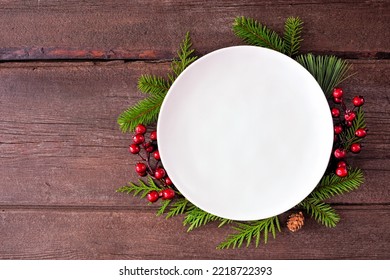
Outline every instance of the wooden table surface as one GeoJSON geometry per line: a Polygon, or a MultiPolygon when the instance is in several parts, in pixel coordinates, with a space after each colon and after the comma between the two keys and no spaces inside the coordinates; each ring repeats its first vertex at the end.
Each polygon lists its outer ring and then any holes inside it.
{"type": "Polygon", "coordinates": [[[204,1],[116,0],[106,1],[0,0],[0,258],[5,259],[390,259],[390,191],[390,1],[347,0],[343,1],[310,0],[244,1],[204,1]],[[119,131],[116,119],[123,110],[144,97],[135,87],[139,76],[146,73],[164,74],[185,32],[190,31],[198,55],[203,55],[216,49],[243,43],[230,32],[233,19],[241,15],[255,18],[281,32],[287,16],[300,16],[305,23],[301,51],[319,54],[334,54],[349,60],[356,74],[342,86],[350,96],[363,95],[367,101],[365,107],[369,131],[363,151],[350,162],[364,170],[366,181],[359,190],[330,200],[342,218],[336,228],[328,229],[309,219],[302,230],[294,234],[284,230],[266,245],[232,250],[215,250],[216,245],[231,231],[228,227],[218,229],[214,223],[187,234],[180,217],[167,220],[155,216],[156,206],[147,206],[144,200],[114,192],[118,187],[137,178],[131,167],[137,159],[126,152],[131,137],[119,131]]]}

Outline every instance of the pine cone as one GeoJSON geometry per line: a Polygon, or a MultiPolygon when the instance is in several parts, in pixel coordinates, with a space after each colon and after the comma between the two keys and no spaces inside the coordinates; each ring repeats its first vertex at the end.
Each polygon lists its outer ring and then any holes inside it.
{"type": "Polygon", "coordinates": [[[294,232],[300,229],[304,224],[304,217],[302,213],[303,212],[298,212],[300,213],[294,213],[290,215],[288,220],[287,223],[287,228],[292,232],[294,232]]]}

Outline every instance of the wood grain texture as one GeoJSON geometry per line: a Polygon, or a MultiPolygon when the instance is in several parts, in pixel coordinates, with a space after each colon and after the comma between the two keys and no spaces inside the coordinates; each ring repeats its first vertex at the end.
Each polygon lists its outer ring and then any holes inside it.
{"type": "Polygon", "coordinates": [[[0,1],[0,60],[59,59],[150,59],[173,58],[177,47],[187,31],[191,31],[196,49],[202,55],[223,46],[241,44],[241,41],[232,34],[231,27],[234,17],[242,15],[255,18],[280,32],[283,28],[283,22],[287,16],[299,16],[305,21],[303,52],[312,51],[318,53],[330,52],[349,57],[389,58],[390,6],[388,0],[370,1],[361,0],[333,1],[312,0],[308,1],[294,0],[262,1],[245,0],[241,1],[230,0],[226,1],[171,1],[147,0],[129,1],[125,0],[101,1],[83,0],[79,1],[26,0],[0,1]]]}
{"type": "MultiPolygon", "coordinates": [[[[130,142],[130,134],[121,134],[116,123],[116,119],[120,112],[144,96],[136,90],[136,79],[143,73],[161,73],[166,71],[169,63],[145,63],[141,62],[127,63],[94,63],[37,63],[3,64],[0,68],[0,205],[36,205],[113,206],[144,205],[144,201],[115,193],[115,189],[129,181],[137,180],[133,167],[138,158],[128,154],[127,147],[130,142]]],[[[366,203],[385,204],[390,202],[390,194],[388,186],[390,166],[390,158],[388,153],[390,140],[390,119],[388,86],[390,77],[382,74],[389,71],[390,61],[363,61],[353,61],[355,76],[347,83],[345,88],[350,97],[361,94],[367,98],[366,108],[369,133],[362,153],[356,156],[350,156],[351,164],[355,163],[366,171],[366,183],[360,189],[350,194],[332,199],[333,203],[366,203]]]]}
{"type": "Polygon", "coordinates": [[[283,219],[283,231],[277,235],[276,240],[270,239],[267,245],[261,244],[258,249],[253,246],[248,248],[221,250],[214,249],[232,230],[227,226],[220,228],[214,223],[187,233],[182,224],[182,217],[175,217],[168,221],[162,218],[155,217],[154,213],[145,209],[141,211],[106,211],[98,210],[60,211],[51,209],[43,210],[14,210],[4,209],[0,211],[0,234],[2,238],[2,246],[0,246],[0,258],[5,259],[164,259],[386,259],[390,258],[390,234],[384,218],[390,215],[390,207],[348,207],[338,208],[342,220],[335,229],[327,229],[317,223],[312,219],[308,219],[304,228],[299,232],[291,233],[284,227],[285,219],[283,219]]]}

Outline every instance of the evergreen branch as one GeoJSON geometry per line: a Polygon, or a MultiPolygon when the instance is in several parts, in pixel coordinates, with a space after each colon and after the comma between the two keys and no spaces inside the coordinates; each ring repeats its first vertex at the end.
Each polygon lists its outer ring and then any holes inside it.
{"type": "Polygon", "coordinates": [[[341,142],[343,145],[345,149],[349,149],[352,144],[360,142],[364,138],[360,138],[355,135],[356,130],[360,128],[361,128],[365,129],[366,127],[365,117],[363,109],[360,107],[356,112],[356,117],[354,121],[352,122],[352,126],[347,129],[347,130],[342,132],[340,135],[341,142]]]}
{"type": "Polygon", "coordinates": [[[275,32],[271,30],[264,25],[251,18],[241,17],[236,17],[233,26],[233,32],[245,42],[252,45],[269,48],[284,53],[284,43],[281,37],[275,32]]]}
{"type": "Polygon", "coordinates": [[[174,216],[181,214],[183,214],[185,211],[189,202],[186,198],[180,198],[171,206],[169,211],[167,214],[166,219],[168,219],[174,216]]]}
{"type": "Polygon", "coordinates": [[[334,56],[316,56],[312,54],[304,54],[306,55],[301,55],[296,58],[297,62],[298,62],[310,72],[317,81],[326,96],[330,97],[333,90],[336,86],[349,77],[347,74],[350,69],[350,65],[346,61],[341,59],[334,56]]]}
{"type": "Polygon", "coordinates": [[[140,101],[136,104],[125,111],[120,115],[118,119],[118,123],[122,131],[122,132],[131,131],[135,129],[138,124],[142,124],[147,125],[156,121],[158,117],[159,111],[165,96],[165,95],[154,94],[140,101]]]}
{"type": "Polygon", "coordinates": [[[190,64],[198,58],[193,55],[194,50],[190,48],[192,45],[188,31],[182,43],[178,52],[179,59],[172,62],[171,67],[172,74],[168,74],[169,82],[160,77],[148,75],[141,76],[138,82],[138,88],[145,93],[150,93],[150,96],[142,100],[122,113],[118,118],[118,123],[122,132],[132,131],[139,123],[147,125],[156,121],[162,104],[166,94],[170,86],[180,73],[190,64]]]}
{"type": "Polygon", "coordinates": [[[148,181],[146,184],[143,180],[138,180],[138,184],[131,182],[127,185],[119,188],[117,191],[118,192],[130,194],[133,193],[133,196],[139,196],[142,198],[146,197],[147,193],[154,190],[156,191],[160,191],[161,190],[155,183],[151,177],[148,177],[148,181]]]}
{"type": "Polygon", "coordinates": [[[322,178],[319,184],[315,189],[308,197],[314,198],[318,200],[324,200],[329,198],[335,195],[340,195],[351,191],[356,189],[363,183],[364,179],[362,171],[359,169],[350,169],[347,176],[343,178],[338,176],[334,174],[327,175],[322,178]]]}
{"type": "Polygon", "coordinates": [[[323,202],[317,199],[318,198],[309,197],[302,201],[299,205],[303,207],[307,212],[309,214],[319,223],[321,223],[327,227],[335,227],[338,222],[339,222],[340,218],[338,214],[336,212],[330,205],[323,202]]]}
{"type": "Polygon", "coordinates": [[[172,200],[170,199],[168,200],[163,200],[161,201],[161,205],[159,209],[156,214],[156,216],[160,216],[164,214],[166,209],[171,202],[172,200]]]}
{"type": "Polygon", "coordinates": [[[264,238],[264,243],[267,243],[268,239],[268,234],[270,231],[275,239],[277,229],[280,233],[280,226],[279,221],[277,216],[249,223],[238,223],[237,227],[234,227],[234,229],[239,232],[232,234],[230,234],[224,242],[220,243],[216,248],[219,249],[238,248],[242,246],[245,241],[247,248],[254,238],[255,240],[255,246],[258,247],[259,245],[261,235],[263,232],[264,238]]]}
{"type": "Polygon", "coordinates": [[[231,221],[228,219],[222,218],[209,213],[195,206],[191,206],[191,207],[186,213],[185,220],[184,218],[183,225],[185,226],[189,225],[187,232],[188,230],[188,232],[194,229],[207,224],[208,223],[214,221],[220,221],[222,222],[218,225],[220,226],[224,226],[222,225],[227,224],[231,221]]]}
{"type": "Polygon", "coordinates": [[[154,95],[161,95],[165,96],[169,89],[171,84],[162,77],[157,76],[153,75],[143,75],[139,78],[138,83],[138,88],[141,92],[154,95]]]}
{"type": "Polygon", "coordinates": [[[191,49],[192,45],[192,44],[189,32],[187,32],[185,36],[185,38],[182,42],[180,46],[180,50],[177,53],[179,59],[176,59],[172,61],[171,65],[171,69],[173,73],[174,74],[168,74],[168,77],[171,83],[183,72],[185,68],[189,66],[191,63],[197,59],[197,56],[193,56],[194,50],[195,49],[191,49]]]}
{"type": "Polygon", "coordinates": [[[298,17],[290,17],[285,21],[284,40],[284,49],[286,54],[291,57],[292,56],[297,54],[299,50],[300,46],[300,43],[302,40],[300,35],[302,30],[303,21],[298,17]]]}

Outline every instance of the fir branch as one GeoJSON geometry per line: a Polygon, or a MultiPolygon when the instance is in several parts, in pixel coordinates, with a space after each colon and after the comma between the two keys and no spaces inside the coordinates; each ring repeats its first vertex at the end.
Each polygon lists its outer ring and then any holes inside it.
{"type": "Polygon", "coordinates": [[[340,218],[338,214],[336,212],[330,205],[325,203],[320,200],[316,199],[318,198],[309,197],[302,201],[299,205],[303,207],[307,212],[309,214],[319,223],[321,223],[327,227],[335,227],[338,222],[339,222],[340,218]]]}
{"type": "Polygon", "coordinates": [[[147,125],[156,121],[157,120],[161,105],[170,86],[180,73],[190,64],[198,58],[193,55],[194,50],[190,48],[192,45],[189,33],[187,31],[185,38],[180,45],[180,49],[178,52],[179,59],[174,60],[171,65],[171,69],[172,73],[168,75],[169,82],[160,77],[147,75],[141,76],[138,82],[138,88],[142,91],[151,94],[150,96],[142,100],[122,113],[118,118],[118,123],[122,132],[132,131],[140,123],[147,125]]]}
{"type": "Polygon", "coordinates": [[[286,55],[290,56],[290,57],[297,54],[299,50],[300,46],[300,43],[302,40],[300,35],[302,30],[303,21],[298,17],[290,17],[285,21],[284,40],[284,48],[286,55]]]}
{"type": "Polygon", "coordinates": [[[360,107],[356,112],[356,117],[354,121],[352,122],[352,126],[350,127],[345,131],[340,134],[340,136],[341,142],[345,149],[349,149],[352,144],[360,142],[364,138],[360,138],[355,135],[356,130],[360,128],[361,128],[365,129],[366,127],[365,117],[363,109],[360,107]]]}
{"type": "Polygon", "coordinates": [[[136,104],[125,111],[120,115],[118,119],[118,123],[123,133],[124,132],[129,131],[133,131],[138,124],[142,124],[147,125],[156,121],[163,101],[166,95],[154,94],[140,101],[136,104]]]}
{"type": "Polygon", "coordinates": [[[169,89],[171,85],[170,82],[167,81],[162,77],[157,76],[153,75],[143,75],[139,78],[138,83],[138,88],[141,92],[149,94],[152,94],[165,96],[169,89]]]}
{"type": "Polygon", "coordinates": [[[192,45],[192,44],[189,32],[187,32],[185,36],[185,38],[182,42],[180,46],[180,49],[177,54],[179,59],[176,59],[172,61],[171,65],[171,69],[173,73],[174,74],[168,74],[168,77],[171,83],[184,71],[184,69],[197,59],[197,56],[193,56],[194,50],[195,49],[191,49],[192,45]]]}
{"type": "Polygon", "coordinates": [[[172,200],[170,199],[166,200],[162,200],[161,202],[161,205],[159,209],[156,214],[156,216],[160,216],[164,214],[166,209],[167,209],[168,205],[170,204],[172,200]]]}
{"type": "Polygon", "coordinates": [[[284,53],[284,43],[281,37],[275,32],[271,30],[264,25],[251,18],[241,17],[236,17],[233,26],[233,32],[245,42],[252,45],[269,48],[284,53]]]}
{"type": "Polygon", "coordinates": [[[208,223],[214,221],[221,221],[220,225],[219,223],[219,227],[220,227],[231,222],[230,221],[229,219],[222,218],[209,213],[193,205],[190,208],[186,213],[185,220],[184,218],[183,225],[185,226],[189,225],[187,232],[188,230],[188,232],[194,229],[207,224],[208,223]]]}
{"type": "Polygon", "coordinates": [[[297,57],[296,60],[310,72],[317,81],[326,96],[329,97],[336,86],[349,77],[347,74],[350,69],[350,65],[346,61],[341,59],[334,56],[316,56],[312,54],[305,54],[297,57]]]}
{"type": "Polygon", "coordinates": [[[238,223],[237,227],[233,228],[239,232],[229,235],[226,240],[218,245],[216,249],[240,248],[246,240],[246,247],[249,246],[253,239],[255,239],[255,246],[258,247],[259,245],[261,234],[265,235],[264,236],[264,243],[267,243],[268,239],[268,234],[271,233],[274,239],[276,236],[276,230],[280,231],[280,226],[278,216],[273,217],[254,222],[248,223],[238,223]]]}
{"type": "Polygon", "coordinates": [[[133,193],[133,196],[139,196],[142,198],[146,197],[147,193],[154,190],[156,191],[160,191],[161,189],[155,183],[151,177],[148,177],[148,181],[146,184],[143,180],[138,180],[138,184],[131,182],[127,185],[119,188],[117,191],[118,192],[130,194],[133,193]]]}
{"type": "Polygon", "coordinates": [[[343,178],[338,176],[334,174],[327,175],[322,178],[319,184],[315,189],[309,196],[318,200],[324,200],[329,198],[335,195],[340,195],[351,191],[356,189],[363,183],[364,179],[363,174],[361,170],[356,168],[349,170],[348,175],[343,178]]]}
{"type": "Polygon", "coordinates": [[[186,209],[189,202],[186,198],[180,198],[171,206],[169,211],[167,214],[166,219],[168,219],[174,216],[176,216],[184,213],[186,209]]]}

